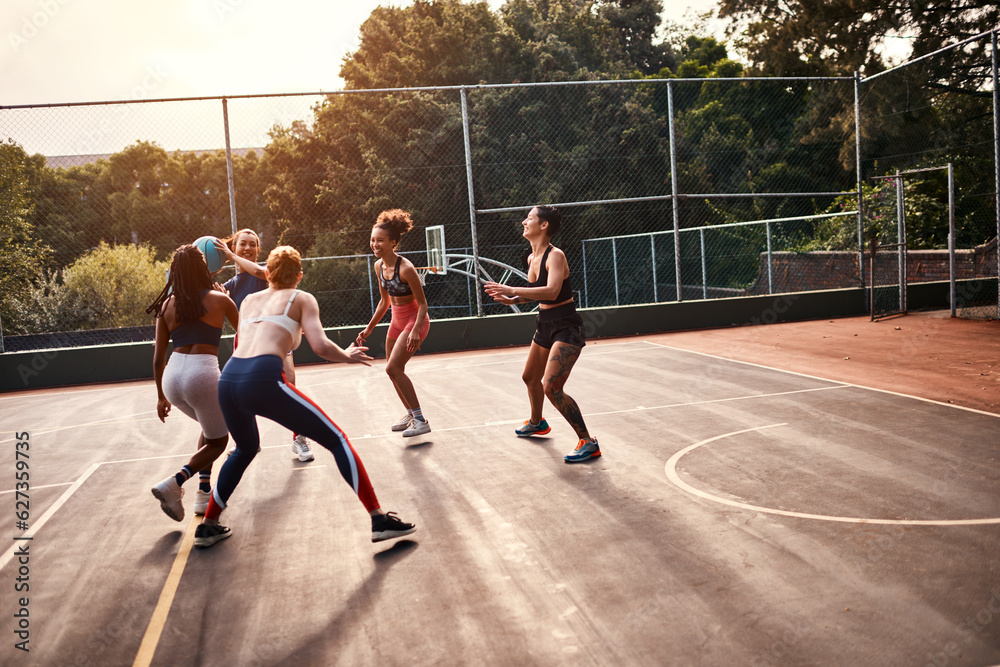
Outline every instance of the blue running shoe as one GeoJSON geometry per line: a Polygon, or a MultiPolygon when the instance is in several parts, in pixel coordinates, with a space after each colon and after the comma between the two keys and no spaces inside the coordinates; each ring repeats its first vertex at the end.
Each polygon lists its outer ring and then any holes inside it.
{"type": "Polygon", "coordinates": [[[515,429],[515,432],[518,437],[525,437],[548,434],[551,430],[551,429],[544,418],[537,424],[532,424],[530,420],[525,420],[523,426],[515,429]]]}
{"type": "Polygon", "coordinates": [[[601,455],[597,438],[592,438],[588,440],[581,439],[574,451],[564,457],[566,463],[570,463],[583,462],[595,458],[600,457],[601,455]]]}

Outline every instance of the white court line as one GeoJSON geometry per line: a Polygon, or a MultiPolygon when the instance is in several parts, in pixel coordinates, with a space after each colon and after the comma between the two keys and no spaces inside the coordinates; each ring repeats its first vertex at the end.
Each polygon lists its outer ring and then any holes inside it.
{"type": "MultiPolygon", "coordinates": [[[[466,363],[446,362],[442,365],[433,366],[434,358],[428,355],[427,357],[413,357],[408,363],[409,368],[420,368],[424,371],[436,371],[437,373],[507,364],[511,360],[500,360],[481,363],[466,363]]],[[[296,387],[303,390],[326,385],[347,383],[357,384],[358,380],[354,378],[306,384],[295,384],[296,387]]],[[[596,351],[587,353],[587,358],[612,354],[620,354],[633,351],[629,350],[622,351],[614,350],[607,351],[596,351]]],[[[525,351],[515,353],[504,353],[503,356],[512,357],[512,360],[521,361],[525,360],[525,351]]],[[[375,379],[380,382],[385,379],[384,372],[380,371],[376,376],[363,378],[366,380],[375,379]]],[[[500,355],[469,355],[465,358],[472,358],[495,357],[500,355]]],[[[615,343],[602,346],[607,347],[630,344],[635,345],[639,342],[630,343],[615,343]]],[[[647,350],[637,348],[634,351],[638,352],[647,350]]],[[[384,361],[379,358],[375,361],[384,361]]],[[[379,368],[381,365],[371,367],[379,368]]]]}
{"type": "MultiPolygon", "coordinates": [[[[32,491],[44,489],[68,486],[72,484],[72,481],[67,483],[60,483],[37,486],[31,486],[30,489],[32,491]]],[[[16,489],[10,489],[12,490],[0,491],[0,495],[9,494],[15,493],[16,489]]]]}
{"type": "MultiPolygon", "coordinates": [[[[129,415],[110,417],[106,419],[98,420],[81,424],[77,424],[54,428],[31,433],[32,436],[43,435],[60,431],[77,428],[96,425],[112,423],[118,423],[122,420],[127,420],[133,417],[149,414],[155,414],[156,410],[149,410],[129,415]]],[[[10,442],[15,442],[15,437],[8,440],[0,440],[0,444],[6,444],[10,442]]]]}
{"type": "Polygon", "coordinates": [[[839,383],[843,385],[921,401],[946,407],[953,408],[993,417],[1000,417],[1000,414],[985,411],[908,394],[847,382],[822,377],[768,366],[760,364],[733,359],[717,355],[678,348],[652,341],[642,340],[646,344],[670,350],[688,353],[725,361],[807,378],[829,382],[839,383]]]}
{"type": "Polygon", "coordinates": [[[634,408],[612,411],[587,413],[585,417],[609,415],[631,412],[635,412],[702,405],[776,397],[846,388],[851,385],[844,384],[831,386],[760,394],[755,394],[707,400],[648,407],[638,406],[634,408]]]}
{"type": "Polygon", "coordinates": [[[684,491],[707,500],[751,511],[791,517],[834,522],[864,524],[923,526],[947,526],[993,524],[1000,524],[1000,518],[952,520],[898,520],[849,517],[813,514],[781,510],[744,503],[705,492],[692,486],[681,480],[676,468],[678,462],[683,456],[699,447],[721,439],[746,433],[788,425],[787,422],[739,430],[709,438],[693,444],[675,453],[665,464],[665,473],[669,480],[684,491]]]}
{"type": "MultiPolygon", "coordinates": [[[[102,464],[97,463],[90,466],[85,473],[72,484],[40,518],[30,524],[31,539],[46,523],[102,464]]],[[[15,554],[18,547],[26,543],[30,544],[30,541],[16,541],[12,547],[0,557],[0,570],[2,570],[15,554]]]]}

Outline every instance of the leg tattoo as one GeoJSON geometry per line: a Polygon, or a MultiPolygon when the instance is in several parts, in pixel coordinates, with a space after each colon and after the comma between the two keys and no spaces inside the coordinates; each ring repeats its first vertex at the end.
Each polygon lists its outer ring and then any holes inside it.
{"type": "Polygon", "coordinates": [[[589,439],[589,434],[578,406],[574,399],[564,393],[563,388],[575,363],[579,357],[581,351],[579,347],[567,345],[559,345],[549,360],[549,365],[546,370],[550,372],[543,382],[545,394],[553,404],[570,424],[580,439],[589,439]]]}

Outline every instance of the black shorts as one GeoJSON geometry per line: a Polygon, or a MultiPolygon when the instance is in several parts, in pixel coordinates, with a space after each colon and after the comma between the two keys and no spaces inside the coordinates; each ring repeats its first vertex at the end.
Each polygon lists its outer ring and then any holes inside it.
{"type": "Polygon", "coordinates": [[[581,348],[586,345],[583,322],[575,307],[575,303],[571,302],[554,308],[539,310],[536,320],[536,331],[533,337],[533,342],[546,349],[551,349],[554,343],[558,341],[581,348]]]}

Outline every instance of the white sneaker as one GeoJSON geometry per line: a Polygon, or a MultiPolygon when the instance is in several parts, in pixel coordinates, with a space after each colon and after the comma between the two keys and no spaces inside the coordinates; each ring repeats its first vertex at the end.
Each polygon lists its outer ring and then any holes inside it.
{"type": "Polygon", "coordinates": [[[398,421],[392,425],[391,430],[394,432],[402,431],[406,430],[412,426],[413,418],[412,414],[408,413],[398,421]]]}
{"type": "Polygon", "coordinates": [[[184,512],[181,500],[185,490],[179,485],[173,475],[154,486],[151,490],[152,494],[160,501],[160,505],[163,512],[176,521],[181,522],[184,517],[184,512]]]}
{"type": "Polygon", "coordinates": [[[194,514],[198,516],[202,516],[204,515],[212,495],[211,491],[207,492],[197,489],[194,505],[194,514]]]}
{"type": "Polygon", "coordinates": [[[314,455],[311,450],[304,436],[298,435],[293,439],[292,448],[293,454],[297,455],[299,461],[304,462],[310,461],[314,459],[314,455]]]}
{"type": "Polygon", "coordinates": [[[425,434],[431,431],[431,429],[428,422],[420,419],[414,419],[411,427],[403,432],[403,437],[411,437],[425,434]]]}

